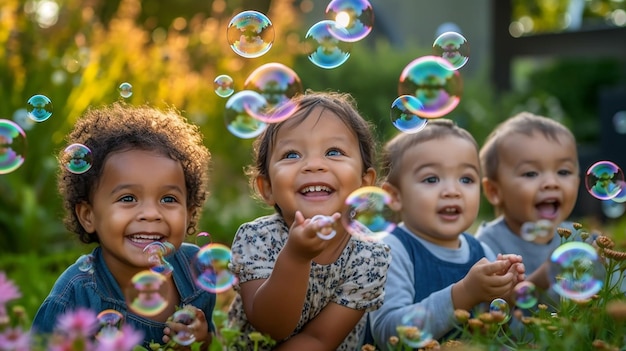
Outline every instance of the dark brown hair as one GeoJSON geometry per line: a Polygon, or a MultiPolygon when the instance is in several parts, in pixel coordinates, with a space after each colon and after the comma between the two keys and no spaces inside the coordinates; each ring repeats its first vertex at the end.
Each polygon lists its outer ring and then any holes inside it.
{"type": "Polygon", "coordinates": [[[75,210],[77,204],[91,201],[91,196],[101,177],[106,160],[112,153],[133,149],[154,151],[180,162],[183,169],[187,191],[187,204],[191,217],[187,230],[188,235],[195,231],[207,194],[210,151],[204,146],[201,133],[196,125],[191,124],[174,109],[164,111],[148,106],[131,106],[121,102],[99,108],[91,108],[78,120],[66,138],[68,145],[78,143],[87,146],[92,151],[92,167],[84,174],[76,174],[67,170],[64,165],[70,161],[62,149],[58,155],[59,169],[57,180],[58,188],[63,200],[65,212],[64,222],[68,230],[77,234],[81,242],[88,243],[100,242],[97,233],[87,233],[78,220],[75,210]]]}

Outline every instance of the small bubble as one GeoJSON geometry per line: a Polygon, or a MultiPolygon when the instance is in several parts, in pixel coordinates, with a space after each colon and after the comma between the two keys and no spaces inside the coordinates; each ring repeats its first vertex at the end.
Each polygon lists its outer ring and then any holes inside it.
{"type": "MultiPolygon", "coordinates": [[[[178,344],[184,346],[191,345],[196,339],[195,334],[184,328],[177,332],[172,335],[172,340],[178,344]]],[[[192,324],[196,317],[194,313],[188,309],[184,308],[175,312],[172,316],[172,322],[176,323],[180,323],[186,325],[192,324]]]]}
{"type": "Polygon", "coordinates": [[[118,91],[119,93],[122,98],[130,98],[133,94],[132,88],[133,88],[131,84],[127,82],[126,82],[119,84],[118,91]]]}
{"type": "Polygon", "coordinates": [[[372,31],[374,19],[374,12],[372,6],[368,0],[331,0],[325,11],[326,19],[333,21],[337,24],[330,28],[331,35],[344,42],[355,42],[364,38],[372,31]]]}
{"type": "Polygon", "coordinates": [[[456,32],[445,32],[438,36],[433,43],[433,55],[436,56],[441,57],[451,65],[445,65],[443,68],[456,70],[464,66],[469,61],[470,51],[469,44],[464,36],[456,32]]]}
{"type": "Polygon", "coordinates": [[[91,169],[92,163],[92,153],[90,149],[86,146],[82,144],[77,143],[67,146],[64,150],[64,156],[63,161],[65,164],[65,168],[70,172],[76,174],[82,174],[86,172],[91,169]]]}
{"type": "Polygon", "coordinates": [[[391,106],[391,110],[390,115],[392,123],[399,131],[406,133],[416,133],[425,128],[428,120],[423,118],[419,117],[415,111],[419,111],[423,106],[416,97],[409,95],[402,95],[394,100],[391,106]]]}
{"type": "Polygon", "coordinates": [[[124,318],[121,312],[111,309],[107,309],[102,311],[97,315],[97,319],[99,324],[99,330],[96,335],[96,338],[104,337],[109,338],[121,334],[121,328],[124,322],[124,318]]]}
{"type": "Polygon", "coordinates": [[[586,173],[585,180],[585,185],[588,192],[594,197],[601,200],[606,200],[611,199],[619,195],[622,190],[622,185],[624,181],[624,176],[622,170],[614,163],[610,161],[599,161],[589,167],[586,173]]]}
{"type": "Polygon", "coordinates": [[[26,134],[18,124],[10,120],[0,119],[0,174],[7,174],[12,172],[19,168],[24,163],[27,143],[26,142],[26,134]]]}
{"type": "Polygon", "coordinates": [[[154,316],[164,311],[168,304],[167,298],[170,294],[166,283],[164,285],[166,278],[164,275],[148,270],[144,270],[134,275],[131,280],[131,284],[125,292],[125,296],[128,308],[135,313],[144,316],[154,316]]]}
{"type": "Polygon", "coordinates": [[[341,32],[346,32],[345,28],[337,27],[335,21],[323,20],[310,27],[305,36],[305,41],[306,53],[310,61],[318,67],[326,69],[332,69],[338,67],[347,61],[350,56],[351,44],[337,39],[336,33],[341,32]]]}
{"type": "Polygon", "coordinates": [[[51,117],[53,109],[51,100],[47,97],[43,95],[34,95],[28,100],[27,105],[28,103],[27,110],[29,118],[36,122],[41,122],[45,121],[51,117]]]}
{"type": "Polygon", "coordinates": [[[516,306],[523,309],[528,309],[533,307],[537,304],[538,300],[538,295],[536,287],[532,282],[526,281],[522,281],[515,286],[514,291],[516,306]]]}
{"type": "Polygon", "coordinates": [[[511,316],[510,306],[508,304],[504,299],[500,298],[495,298],[490,304],[490,312],[493,313],[497,313],[502,315],[503,319],[498,322],[499,325],[505,324],[510,320],[511,316]]]}
{"type": "Polygon", "coordinates": [[[214,82],[214,86],[215,92],[218,96],[223,97],[229,97],[234,93],[233,80],[230,76],[226,75],[220,75],[215,78],[214,82]]]}
{"type": "Polygon", "coordinates": [[[200,248],[196,255],[194,263],[192,267],[192,272],[194,275],[196,285],[202,289],[214,293],[219,293],[229,290],[236,281],[236,276],[227,268],[231,258],[231,250],[226,246],[221,244],[213,243],[200,248]]]}

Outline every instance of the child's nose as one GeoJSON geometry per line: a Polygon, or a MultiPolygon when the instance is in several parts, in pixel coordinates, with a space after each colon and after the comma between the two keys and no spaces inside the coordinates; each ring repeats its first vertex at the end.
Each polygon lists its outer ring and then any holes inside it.
{"type": "Polygon", "coordinates": [[[457,184],[455,184],[452,182],[445,182],[442,194],[443,197],[460,197],[461,193],[457,184]]]}
{"type": "Polygon", "coordinates": [[[312,156],[308,156],[305,162],[304,171],[310,172],[325,171],[327,168],[326,161],[327,161],[324,157],[312,156]]]}
{"type": "Polygon", "coordinates": [[[157,221],[162,219],[162,215],[160,210],[158,204],[153,204],[149,202],[145,202],[141,207],[138,216],[139,220],[148,221],[157,221]]]}
{"type": "Polygon", "coordinates": [[[559,184],[558,179],[556,174],[548,173],[546,173],[543,178],[543,182],[542,187],[547,189],[558,188],[559,184]]]}

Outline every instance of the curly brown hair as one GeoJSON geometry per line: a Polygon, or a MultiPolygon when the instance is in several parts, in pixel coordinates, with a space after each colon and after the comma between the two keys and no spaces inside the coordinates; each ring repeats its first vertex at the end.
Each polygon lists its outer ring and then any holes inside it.
{"type": "Polygon", "coordinates": [[[180,162],[183,169],[187,191],[187,205],[191,215],[186,234],[194,233],[203,207],[208,195],[208,177],[211,154],[203,143],[203,138],[198,126],[191,124],[173,108],[162,110],[146,105],[142,106],[133,106],[120,102],[98,108],[90,108],[76,123],[66,138],[68,145],[76,143],[87,146],[92,152],[92,164],[90,169],[81,175],[68,171],[64,165],[69,163],[69,156],[62,150],[58,153],[59,167],[57,179],[58,189],[62,197],[65,211],[64,223],[67,229],[78,235],[80,241],[84,243],[99,243],[98,233],[88,233],[81,225],[75,212],[76,205],[85,202],[90,203],[92,194],[101,177],[105,163],[109,156],[114,153],[131,149],[148,150],[159,153],[180,162]]]}
{"type": "MultiPolygon", "coordinates": [[[[304,94],[297,95],[290,100],[297,106],[296,112],[290,117],[282,122],[269,124],[263,132],[255,141],[253,146],[254,150],[253,162],[246,170],[251,188],[258,197],[259,193],[256,187],[256,178],[265,177],[270,173],[268,163],[279,131],[284,125],[301,123],[312,114],[313,110],[317,108],[321,109],[317,115],[321,115],[323,110],[328,110],[338,116],[349,129],[353,131],[358,140],[363,167],[361,172],[365,173],[370,168],[376,169],[376,141],[372,133],[373,125],[362,117],[358,112],[354,98],[347,93],[333,92],[322,92],[308,91],[304,94]]],[[[275,210],[281,214],[280,208],[275,205],[275,210]]]]}

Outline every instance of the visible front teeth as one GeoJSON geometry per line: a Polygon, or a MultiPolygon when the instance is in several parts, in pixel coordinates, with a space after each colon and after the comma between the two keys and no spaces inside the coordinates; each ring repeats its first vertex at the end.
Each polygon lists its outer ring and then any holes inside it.
{"type": "Polygon", "coordinates": [[[444,212],[449,213],[455,213],[458,211],[454,208],[446,208],[445,207],[444,212]]]}
{"type": "Polygon", "coordinates": [[[130,237],[130,240],[136,242],[155,241],[157,241],[161,239],[161,236],[159,235],[134,235],[130,237]]]}
{"type": "Polygon", "coordinates": [[[316,186],[309,186],[302,189],[301,193],[316,192],[324,191],[326,192],[330,192],[331,190],[331,189],[325,186],[318,185],[316,186]]]}

